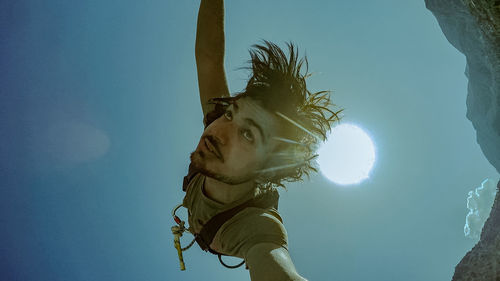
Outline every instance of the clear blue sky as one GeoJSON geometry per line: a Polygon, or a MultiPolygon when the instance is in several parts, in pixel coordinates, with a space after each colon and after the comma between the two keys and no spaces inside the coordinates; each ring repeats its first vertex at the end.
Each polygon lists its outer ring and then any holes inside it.
{"type": "MultiPolygon", "coordinates": [[[[170,209],[182,200],[181,183],[186,172],[190,152],[195,148],[203,127],[195,72],[194,45],[198,1],[61,1],[0,1],[1,51],[0,135],[1,172],[0,203],[0,273],[3,280],[121,280],[191,280],[250,280],[245,269],[229,270],[219,265],[217,258],[194,248],[185,253],[187,271],[180,272],[172,241],[170,209]]],[[[248,59],[248,48],[262,38],[281,44],[292,39],[309,58],[311,72],[317,73],[308,81],[312,90],[332,89],[334,102],[345,108],[344,121],[358,124],[372,136],[377,148],[377,162],[369,180],[350,188],[336,186],[318,174],[304,183],[290,185],[281,195],[280,210],[288,231],[291,255],[299,272],[311,280],[396,280],[417,281],[450,280],[455,266],[474,243],[463,236],[467,193],[487,178],[497,181],[499,176],[481,153],[471,123],[465,118],[467,81],[464,75],[465,58],[447,42],[435,19],[421,1],[320,1],[257,0],[253,1],[226,1],[226,66],[231,92],[243,89],[248,73],[239,69],[248,59]]]]}

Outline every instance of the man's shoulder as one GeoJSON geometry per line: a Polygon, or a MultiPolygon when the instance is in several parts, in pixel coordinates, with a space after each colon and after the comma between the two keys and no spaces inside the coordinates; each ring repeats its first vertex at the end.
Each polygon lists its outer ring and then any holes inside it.
{"type": "Polygon", "coordinates": [[[282,219],[276,209],[265,209],[254,207],[247,207],[225,223],[218,232],[214,240],[215,246],[224,253],[235,256],[244,257],[249,249],[253,246],[260,243],[272,243],[287,248],[288,242],[287,232],[283,224],[282,219]]]}
{"type": "Polygon", "coordinates": [[[277,231],[278,230],[284,229],[283,220],[277,209],[279,198],[279,193],[275,190],[265,191],[258,189],[253,193],[254,197],[242,205],[248,204],[246,207],[237,213],[222,226],[222,228],[230,227],[247,229],[249,232],[262,231],[269,229],[277,231]]]}
{"type": "Polygon", "coordinates": [[[255,207],[248,207],[236,215],[233,219],[235,219],[235,222],[238,221],[241,223],[249,223],[270,224],[278,224],[283,225],[283,220],[281,216],[277,210],[273,208],[266,209],[255,207]]]}

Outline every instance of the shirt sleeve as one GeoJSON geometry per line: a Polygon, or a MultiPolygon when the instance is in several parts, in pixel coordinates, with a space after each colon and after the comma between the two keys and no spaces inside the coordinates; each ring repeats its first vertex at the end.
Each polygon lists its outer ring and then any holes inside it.
{"type": "Polygon", "coordinates": [[[222,226],[214,238],[213,243],[213,248],[224,254],[241,258],[245,258],[248,251],[251,247],[260,243],[272,243],[282,247],[288,250],[288,242],[286,230],[278,213],[274,210],[267,210],[251,207],[240,212],[222,226]]]}

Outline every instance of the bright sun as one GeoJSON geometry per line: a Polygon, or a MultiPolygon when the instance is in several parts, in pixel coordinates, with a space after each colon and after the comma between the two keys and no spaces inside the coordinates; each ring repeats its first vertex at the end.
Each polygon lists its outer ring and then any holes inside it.
{"type": "Polygon", "coordinates": [[[322,174],[330,180],[340,185],[345,185],[356,184],[368,178],[375,161],[375,150],[374,145],[370,137],[360,128],[351,124],[342,124],[333,128],[326,142],[322,144],[318,151],[319,156],[318,161],[322,174]]]}

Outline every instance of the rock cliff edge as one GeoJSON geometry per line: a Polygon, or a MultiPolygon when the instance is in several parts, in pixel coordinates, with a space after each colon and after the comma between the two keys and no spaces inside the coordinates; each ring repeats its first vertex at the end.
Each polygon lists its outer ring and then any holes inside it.
{"type": "MultiPolygon", "coordinates": [[[[425,0],[426,7],[434,14],[445,36],[451,44],[466,56],[466,66],[465,73],[468,78],[467,111],[467,117],[472,123],[476,131],[477,141],[487,159],[496,169],[500,174],[500,0],[425,0]]],[[[500,190],[499,190],[489,217],[483,228],[480,241],[464,257],[456,267],[452,281],[500,281],[500,190]]],[[[500,189],[500,182],[496,187],[500,189]]]]}

